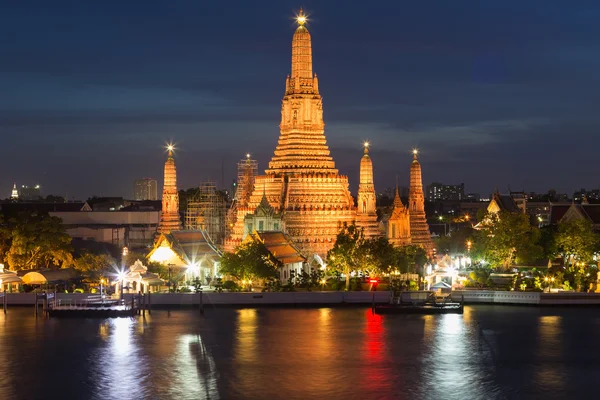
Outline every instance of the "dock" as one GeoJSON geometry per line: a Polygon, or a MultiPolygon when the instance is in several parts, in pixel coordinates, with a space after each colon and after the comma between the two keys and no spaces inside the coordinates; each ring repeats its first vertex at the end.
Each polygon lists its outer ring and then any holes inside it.
{"type": "Polygon", "coordinates": [[[453,299],[451,294],[439,296],[435,292],[425,291],[417,292],[401,292],[398,297],[391,297],[389,304],[374,305],[373,312],[377,314],[462,314],[464,310],[464,300],[461,295],[460,301],[453,299]]]}

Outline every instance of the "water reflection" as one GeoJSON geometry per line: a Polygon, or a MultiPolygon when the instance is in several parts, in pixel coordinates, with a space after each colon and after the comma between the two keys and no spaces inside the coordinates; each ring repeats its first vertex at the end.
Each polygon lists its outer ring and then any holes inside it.
{"type": "Polygon", "coordinates": [[[562,321],[562,317],[554,315],[552,316],[540,316],[538,326],[538,338],[537,342],[538,346],[536,350],[539,359],[544,360],[536,367],[534,378],[536,385],[544,390],[555,393],[564,389],[565,384],[564,379],[565,374],[564,365],[561,359],[564,357],[562,337],[563,337],[562,321]]]}
{"type": "Polygon", "coordinates": [[[169,397],[174,398],[215,399],[219,398],[217,381],[219,376],[215,362],[210,352],[205,345],[200,335],[187,334],[180,337],[177,342],[174,357],[177,361],[174,365],[175,369],[172,373],[172,380],[169,385],[169,397]]]}
{"type": "Polygon", "coordinates": [[[35,319],[30,309],[12,309],[6,317],[0,315],[0,399],[68,398],[95,399],[262,399],[364,399],[379,398],[430,399],[563,398],[568,396],[579,398],[595,394],[595,377],[600,359],[600,342],[594,337],[600,325],[593,309],[552,310],[552,315],[543,317],[536,308],[482,306],[465,308],[465,315],[406,316],[402,315],[373,315],[370,310],[354,308],[310,309],[210,310],[203,319],[191,311],[153,312],[152,319],[73,320],[35,319]]]}

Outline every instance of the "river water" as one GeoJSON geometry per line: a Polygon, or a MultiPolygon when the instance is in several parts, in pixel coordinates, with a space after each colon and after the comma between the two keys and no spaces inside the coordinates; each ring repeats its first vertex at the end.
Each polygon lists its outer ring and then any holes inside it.
{"type": "Polygon", "coordinates": [[[464,315],[417,316],[413,315],[373,315],[369,309],[357,308],[290,309],[211,309],[202,317],[192,310],[153,311],[152,316],[101,320],[65,320],[34,318],[33,308],[11,308],[6,316],[0,313],[0,399],[313,399],[507,399],[596,398],[600,390],[600,308],[543,308],[500,306],[465,307],[464,315]]]}

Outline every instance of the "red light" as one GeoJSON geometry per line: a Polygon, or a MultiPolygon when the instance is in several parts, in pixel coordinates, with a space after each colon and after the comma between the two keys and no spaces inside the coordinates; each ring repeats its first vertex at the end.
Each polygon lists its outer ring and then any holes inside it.
{"type": "Polygon", "coordinates": [[[369,282],[372,283],[378,283],[378,280],[376,279],[370,279],[369,282]]]}

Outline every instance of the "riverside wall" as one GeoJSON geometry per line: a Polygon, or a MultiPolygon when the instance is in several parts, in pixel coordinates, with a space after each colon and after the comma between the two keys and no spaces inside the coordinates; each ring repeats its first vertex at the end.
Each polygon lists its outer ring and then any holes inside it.
{"type": "MultiPolygon", "coordinates": [[[[390,299],[390,292],[384,291],[374,292],[279,292],[275,293],[245,292],[224,293],[206,292],[202,293],[202,302],[205,308],[220,307],[302,306],[325,306],[348,305],[365,306],[388,303],[390,299]]],[[[462,291],[453,291],[452,295],[455,300],[464,300],[464,304],[495,304],[540,306],[593,305],[600,306],[600,293],[576,293],[572,292],[554,293],[496,291],[477,290],[466,290],[462,291]]],[[[200,302],[200,294],[186,293],[151,293],[152,308],[187,307],[198,306],[200,302]]],[[[34,306],[36,295],[32,293],[6,293],[7,306],[34,306]]],[[[62,305],[73,304],[81,304],[91,295],[87,294],[71,294],[57,293],[57,299],[62,305]]],[[[125,301],[131,301],[133,294],[124,294],[125,301]]]]}

